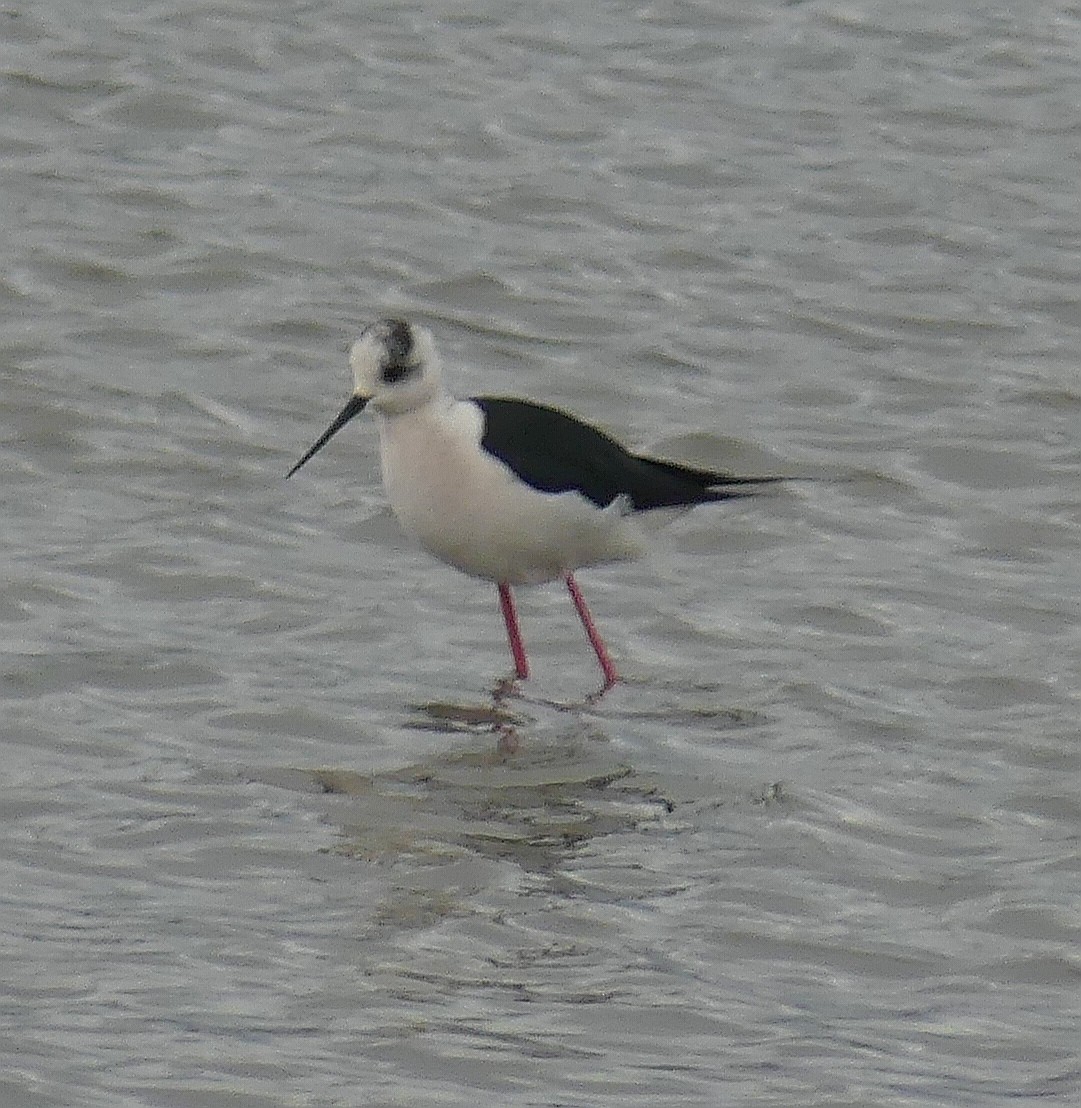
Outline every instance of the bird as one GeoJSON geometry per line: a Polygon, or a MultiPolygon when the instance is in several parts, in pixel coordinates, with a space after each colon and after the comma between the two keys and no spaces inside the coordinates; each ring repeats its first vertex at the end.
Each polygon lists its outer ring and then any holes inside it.
{"type": "Polygon", "coordinates": [[[429,329],[401,318],[382,318],[365,327],[349,351],[355,389],[329,426],[285,476],[291,477],[358,415],[369,407],[377,416],[383,482],[390,505],[404,531],[431,554],[466,574],[496,583],[516,678],[525,681],[530,673],[512,588],[563,579],[603,675],[600,697],[621,679],[574,576],[579,568],[636,558],[644,552],[644,541],[633,517],[659,509],[681,508],[751,495],[762,486],[786,479],[780,476],[738,476],[633,453],[605,432],[561,409],[522,398],[494,396],[455,399],[443,386],[441,360],[429,329]]]}

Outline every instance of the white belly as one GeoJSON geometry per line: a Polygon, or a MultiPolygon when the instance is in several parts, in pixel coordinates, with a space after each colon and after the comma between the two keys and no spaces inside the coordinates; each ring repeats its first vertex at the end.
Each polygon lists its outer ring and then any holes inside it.
{"type": "Polygon", "coordinates": [[[479,447],[483,418],[475,404],[451,401],[448,409],[430,405],[396,416],[379,415],[383,479],[390,503],[404,530],[432,554],[471,575],[509,584],[539,583],[561,577],[581,566],[636,557],[643,552],[640,537],[617,503],[602,511],[578,493],[550,494],[539,492],[521,482],[510,469],[479,447]]]}

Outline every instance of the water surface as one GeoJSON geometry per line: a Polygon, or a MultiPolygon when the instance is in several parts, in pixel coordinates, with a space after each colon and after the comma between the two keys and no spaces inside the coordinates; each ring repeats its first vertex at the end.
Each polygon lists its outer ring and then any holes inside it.
{"type": "Polygon", "coordinates": [[[1081,527],[1076,111],[1081,22],[1074,6],[912,5],[480,5],[458,14],[440,5],[79,5],[53,0],[3,12],[0,189],[7,229],[0,289],[0,456],[3,460],[0,859],[0,1102],[22,1105],[688,1104],[977,1105],[1072,1102],[1080,1095],[1078,544],[1081,527]],[[509,667],[495,593],[410,549],[384,506],[374,428],[360,420],[290,483],[281,478],[347,396],[346,346],[363,324],[393,311],[433,328],[456,390],[527,395],[573,408],[635,445],[705,464],[824,478],[675,520],[646,562],[582,574],[582,585],[627,682],[594,705],[594,660],[561,588],[523,590],[519,604],[536,678],[509,698],[492,696],[509,667]]]}

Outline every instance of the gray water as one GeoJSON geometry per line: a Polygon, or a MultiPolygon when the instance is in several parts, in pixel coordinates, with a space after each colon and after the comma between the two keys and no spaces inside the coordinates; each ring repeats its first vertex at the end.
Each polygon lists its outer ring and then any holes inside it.
{"type": "Polygon", "coordinates": [[[992,1105],[1081,1099],[1081,758],[1079,754],[1081,349],[1081,7],[1065,4],[651,4],[96,3],[44,0],[0,11],[0,193],[5,229],[0,287],[1,624],[0,1105],[992,1105]],[[372,318],[394,312],[433,328],[456,391],[522,394],[572,408],[634,444],[693,462],[818,477],[771,495],[684,515],[659,534],[649,561],[582,573],[580,581],[627,681],[591,706],[599,675],[563,589],[522,590],[519,606],[536,676],[507,698],[492,693],[510,667],[494,589],[441,566],[403,541],[384,504],[373,425],[359,420],[291,482],[282,477],[348,396],[347,343],[372,318]]]}

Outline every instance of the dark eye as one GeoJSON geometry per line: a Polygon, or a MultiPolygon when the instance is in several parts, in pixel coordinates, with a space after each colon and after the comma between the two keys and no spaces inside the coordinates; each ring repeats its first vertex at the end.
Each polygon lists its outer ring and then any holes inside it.
{"type": "Polygon", "coordinates": [[[392,361],[383,366],[381,370],[381,378],[386,384],[399,382],[419,369],[419,364],[410,364],[399,361],[392,361]]]}

